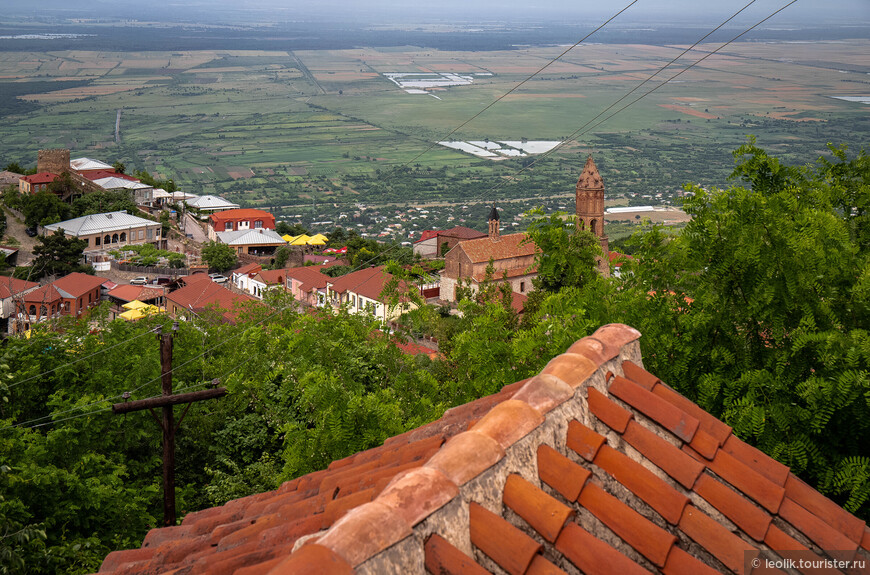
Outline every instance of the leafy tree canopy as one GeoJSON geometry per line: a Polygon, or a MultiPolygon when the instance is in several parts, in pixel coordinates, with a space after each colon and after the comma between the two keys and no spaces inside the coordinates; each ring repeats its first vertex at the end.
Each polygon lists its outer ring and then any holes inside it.
{"type": "Polygon", "coordinates": [[[62,230],[58,230],[54,234],[38,237],[39,245],[35,246],[33,252],[35,257],[31,265],[32,271],[31,278],[36,279],[50,275],[64,276],[74,272],[92,273],[94,269],[81,263],[84,251],[87,247],[87,241],[72,237],[66,237],[62,230]]]}
{"type": "Polygon", "coordinates": [[[236,264],[237,258],[235,251],[231,246],[217,242],[207,242],[203,247],[201,251],[202,259],[212,268],[219,272],[223,272],[228,270],[236,264]]]}

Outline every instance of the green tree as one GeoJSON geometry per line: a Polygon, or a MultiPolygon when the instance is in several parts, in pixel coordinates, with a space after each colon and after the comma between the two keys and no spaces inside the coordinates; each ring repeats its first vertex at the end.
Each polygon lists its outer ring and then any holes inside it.
{"type": "Polygon", "coordinates": [[[223,272],[228,270],[236,264],[237,258],[235,251],[231,246],[217,242],[207,242],[202,248],[201,253],[202,259],[212,268],[219,272],[223,272]]]}
{"type": "Polygon", "coordinates": [[[117,191],[106,190],[88,193],[75,199],[71,205],[71,217],[78,217],[86,215],[118,211],[126,211],[131,214],[138,214],[139,210],[127,191],[117,191]]]}
{"type": "Polygon", "coordinates": [[[39,225],[46,225],[63,221],[69,219],[70,212],[69,205],[60,200],[54,193],[46,190],[42,190],[32,195],[21,197],[22,201],[22,212],[25,217],[25,222],[27,226],[33,227],[39,225]]]}
{"type": "Polygon", "coordinates": [[[11,172],[18,174],[24,174],[24,170],[19,163],[15,162],[9,162],[3,170],[11,172]]]}
{"type": "Polygon", "coordinates": [[[126,166],[121,162],[119,161],[115,161],[112,166],[114,170],[118,173],[123,174],[125,174],[126,170],[126,166]]]}
{"type": "Polygon", "coordinates": [[[281,246],[275,251],[274,262],[274,269],[283,269],[287,262],[291,253],[289,246],[281,246]]]}
{"type": "Polygon", "coordinates": [[[87,247],[87,241],[71,237],[66,237],[62,229],[50,235],[38,237],[39,244],[33,250],[35,257],[31,265],[32,271],[31,278],[36,279],[50,275],[64,276],[74,272],[92,273],[94,269],[81,263],[84,251],[87,247]]]}

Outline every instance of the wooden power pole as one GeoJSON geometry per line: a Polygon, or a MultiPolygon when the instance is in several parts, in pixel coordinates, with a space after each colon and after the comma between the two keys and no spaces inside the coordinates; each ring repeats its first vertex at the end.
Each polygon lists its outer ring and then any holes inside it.
{"type": "MultiPolygon", "coordinates": [[[[170,526],[176,524],[175,501],[175,435],[192,402],[221,397],[228,392],[224,387],[173,395],[172,390],[172,371],[173,333],[166,333],[162,331],[157,335],[160,347],[162,396],[115,404],[111,407],[115,415],[147,409],[162,428],[163,436],[163,508],[164,512],[163,525],[170,526]],[[177,425],[174,420],[173,405],[186,403],[187,405],[177,425]],[[162,420],[152,411],[158,407],[162,408],[162,420]]],[[[177,321],[173,326],[173,332],[178,329],[177,321]]]]}

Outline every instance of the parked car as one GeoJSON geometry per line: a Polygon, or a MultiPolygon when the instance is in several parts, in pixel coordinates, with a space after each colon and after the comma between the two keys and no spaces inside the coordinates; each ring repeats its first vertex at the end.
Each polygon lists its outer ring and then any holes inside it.
{"type": "Polygon", "coordinates": [[[36,236],[38,232],[36,227],[29,227],[25,228],[25,233],[30,237],[34,237],[36,236]]]}
{"type": "Polygon", "coordinates": [[[147,276],[139,276],[130,281],[131,286],[132,285],[145,285],[149,282],[147,276]]]}
{"type": "Polygon", "coordinates": [[[171,283],[171,278],[167,276],[159,276],[155,278],[154,278],[151,283],[155,285],[166,285],[170,283],[171,283]]]}
{"type": "Polygon", "coordinates": [[[224,283],[228,281],[227,277],[221,274],[216,273],[210,274],[208,275],[212,280],[212,281],[219,284],[224,283]]]}

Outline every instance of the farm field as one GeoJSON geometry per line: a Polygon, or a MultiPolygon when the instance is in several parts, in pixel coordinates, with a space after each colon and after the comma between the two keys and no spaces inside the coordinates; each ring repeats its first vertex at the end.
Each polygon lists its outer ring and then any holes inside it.
{"type": "MultiPolygon", "coordinates": [[[[414,47],[303,51],[215,50],[135,53],[71,51],[45,53],[7,52],[0,59],[0,161],[33,165],[38,148],[69,147],[74,156],[89,156],[174,179],[187,192],[220,194],[247,206],[261,206],[308,220],[348,210],[358,203],[488,201],[504,198],[544,198],[571,191],[587,154],[592,153],[606,181],[608,197],[635,194],[664,202],[687,182],[723,186],[732,167],[730,152],[752,133],[769,152],[800,161],[825,153],[827,142],[864,145],[870,129],[866,99],[870,94],[870,41],[809,43],[734,43],[623,111],[619,109],[681,70],[686,64],[665,71],[603,115],[598,115],[677,55],[685,47],[605,44],[581,45],[458,130],[454,130],[561,52],[565,47],[529,47],[507,51],[454,52],[414,47]],[[479,142],[561,141],[562,145],[542,157],[506,157],[495,162],[436,144],[445,140],[479,142]],[[470,82],[449,86],[421,83],[408,93],[392,78],[471,78],[470,82]],[[120,140],[115,142],[115,117],[121,109],[120,140]]],[[[681,59],[691,63],[719,45],[705,45],[681,59]]]]}

